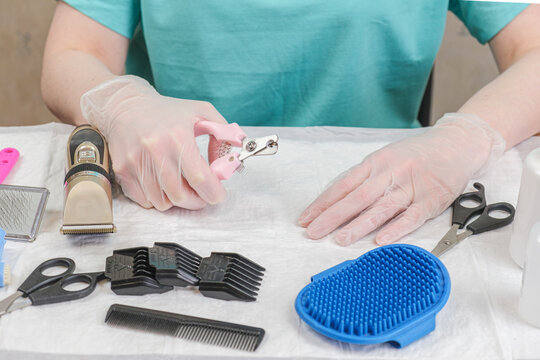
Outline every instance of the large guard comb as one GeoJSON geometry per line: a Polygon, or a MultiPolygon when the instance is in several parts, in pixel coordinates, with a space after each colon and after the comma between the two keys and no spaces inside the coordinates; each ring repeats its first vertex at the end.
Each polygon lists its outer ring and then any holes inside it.
{"type": "Polygon", "coordinates": [[[239,254],[233,253],[212,252],[209,257],[203,258],[182,246],[175,243],[156,243],[150,251],[150,265],[155,268],[156,279],[161,283],[176,286],[194,285],[199,287],[199,291],[205,296],[225,300],[255,301],[265,269],[259,265],[239,254]]]}

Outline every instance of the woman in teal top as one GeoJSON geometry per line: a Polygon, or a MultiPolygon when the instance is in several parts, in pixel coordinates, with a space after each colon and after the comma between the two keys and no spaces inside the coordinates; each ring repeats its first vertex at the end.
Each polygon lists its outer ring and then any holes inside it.
{"type": "Polygon", "coordinates": [[[501,70],[507,70],[455,113],[447,115],[425,134],[391,145],[375,153],[345,175],[308,207],[299,220],[313,239],[323,237],[347,221],[354,220],[334,234],[338,243],[349,244],[394,218],[377,236],[378,243],[392,242],[443,211],[464,188],[470,178],[508,148],[540,131],[540,27],[540,11],[536,5],[463,1],[384,0],[375,2],[348,0],[330,1],[216,0],[154,1],[145,0],[66,0],[58,4],[45,51],[43,75],[43,97],[48,106],[61,120],[76,124],[90,122],[104,133],[109,142],[115,173],[126,195],[144,206],[165,210],[173,205],[193,209],[223,201],[226,192],[196,150],[192,124],[201,119],[245,125],[290,126],[322,125],[405,128],[418,127],[417,115],[422,95],[443,36],[447,10],[454,12],[481,43],[489,42],[501,70]],[[452,165],[464,158],[469,159],[468,169],[457,169],[452,165]]]}

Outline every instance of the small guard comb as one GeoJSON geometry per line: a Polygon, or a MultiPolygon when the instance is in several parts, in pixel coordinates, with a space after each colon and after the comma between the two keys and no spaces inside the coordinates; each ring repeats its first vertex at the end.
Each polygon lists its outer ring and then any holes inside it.
{"type": "Polygon", "coordinates": [[[106,265],[105,276],[111,280],[111,290],[118,295],[143,295],[153,293],[162,293],[173,289],[173,286],[159,283],[156,279],[155,274],[155,270],[149,265],[149,252],[147,247],[132,248],[119,250],[115,250],[112,255],[106,259],[106,265]]]}

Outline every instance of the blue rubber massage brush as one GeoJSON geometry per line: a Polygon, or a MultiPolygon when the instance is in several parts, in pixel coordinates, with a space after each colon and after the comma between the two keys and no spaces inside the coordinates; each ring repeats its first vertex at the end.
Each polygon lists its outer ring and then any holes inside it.
{"type": "Polygon", "coordinates": [[[400,348],[424,336],[435,329],[435,315],[446,305],[450,292],[450,277],[445,267],[437,257],[425,250],[413,245],[396,244],[380,247],[366,253],[355,260],[349,260],[313,276],[310,284],[303,288],[297,297],[295,304],[296,311],[303,320],[316,331],[331,338],[345,342],[361,344],[374,344],[389,342],[394,346],[400,348]]]}

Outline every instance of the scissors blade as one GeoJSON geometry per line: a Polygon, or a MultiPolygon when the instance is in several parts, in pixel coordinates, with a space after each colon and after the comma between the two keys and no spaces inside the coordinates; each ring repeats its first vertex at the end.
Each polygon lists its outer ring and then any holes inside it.
{"type": "Polygon", "coordinates": [[[0,301],[0,317],[8,313],[17,309],[19,309],[26,306],[31,305],[31,301],[27,299],[23,299],[26,301],[20,302],[19,302],[18,306],[13,306],[17,299],[24,297],[24,293],[20,291],[18,291],[13,294],[5,298],[4,300],[0,301]]]}
{"type": "Polygon", "coordinates": [[[457,235],[457,243],[458,243],[465,239],[474,233],[473,232],[473,231],[467,229],[463,232],[457,235]]]}
{"type": "Polygon", "coordinates": [[[434,256],[440,257],[444,253],[456,245],[460,241],[458,237],[457,232],[459,228],[459,224],[454,224],[443,237],[436,246],[431,252],[434,256]]]}

